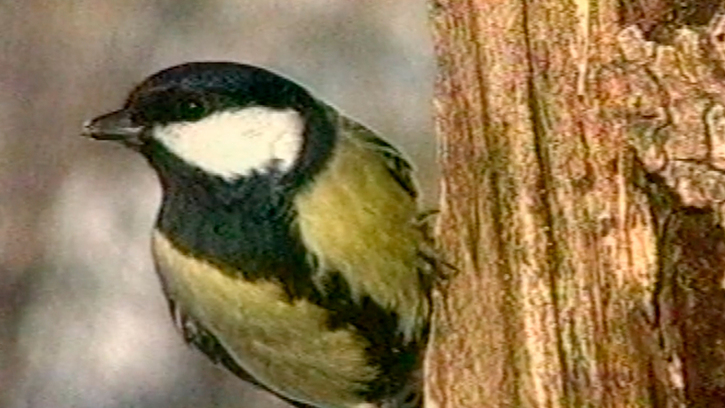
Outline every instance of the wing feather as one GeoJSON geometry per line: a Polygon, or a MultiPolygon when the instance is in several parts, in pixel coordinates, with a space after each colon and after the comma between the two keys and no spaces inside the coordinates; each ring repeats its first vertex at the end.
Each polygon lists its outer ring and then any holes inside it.
{"type": "Polygon", "coordinates": [[[332,108],[328,106],[328,114],[336,120],[338,125],[337,128],[342,132],[345,137],[348,137],[367,149],[376,152],[383,161],[391,175],[404,190],[409,194],[412,199],[418,199],[418,190],[413,177],[414,168],[398,149],[386,141],[376,135],[373,131],[361,124],[345,116],[338,113],[332,108]]]}

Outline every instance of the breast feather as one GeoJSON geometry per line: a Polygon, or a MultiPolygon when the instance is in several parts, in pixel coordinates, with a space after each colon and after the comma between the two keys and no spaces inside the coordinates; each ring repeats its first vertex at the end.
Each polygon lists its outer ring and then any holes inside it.
{"type": "Polygon", "coordinates": [[[329,330],[325,324],[327,317],[325,310],[304,299],[289,301],[282,288],[274,282],[261,280],[252,282],[239,278],[239,274],[223,273],[213,265],[182,253],[160,231],[154,231],[152,245],[159,275],[164,283],[166,293],[176,304],[210,331],[241,367],[270,389],[290,398],[316,404],[323,402],[338,406],[350,406],[362,402],[355,389],[379,374],[374,367],[368,366],[364,351],[365,343],[352,332],[344,330],[329,330]]]}

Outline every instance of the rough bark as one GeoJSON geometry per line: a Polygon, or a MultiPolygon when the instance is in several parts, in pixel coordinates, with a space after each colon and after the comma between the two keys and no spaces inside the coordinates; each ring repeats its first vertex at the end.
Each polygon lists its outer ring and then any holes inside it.
{"type": "Polygon", "coordinates": [[[722,226],[725,192],[725,19],[715,14],[721,2],[701,2],[696,12],[682,2],[440,0],[429,3],[438,63],[436,110],[443,180],[438,236],[448,258],[458,269],[438,298],[434,346],[431,352],[428,383],[431,397],[441,407],[725,407],[725,232],[722,226]]]}

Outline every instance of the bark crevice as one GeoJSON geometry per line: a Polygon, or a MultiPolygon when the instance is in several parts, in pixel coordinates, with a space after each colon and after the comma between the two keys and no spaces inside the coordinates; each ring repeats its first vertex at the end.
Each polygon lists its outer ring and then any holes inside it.
{"type": "Polygon", "coordinates": [[[725,407],[725,312],[725,290],[722,285],[725,274],[725,231],[721,225],[718,213],[712,209],[684,205],[676,191],[669,187],[664,179],[657,174],[646,172],[642,165],[638,164],[639,175],[635,175],[633,183],[645,192],[649,199],[652,218],[657,231],[658,270],[652,302],[654,311],[653,329],[657,334],[660,358],[667,366],[655,371],[653,387],[657,396],[656,401],[673,401],[673,397],[679,395],[682,403],[689,407],[725,407]]]}

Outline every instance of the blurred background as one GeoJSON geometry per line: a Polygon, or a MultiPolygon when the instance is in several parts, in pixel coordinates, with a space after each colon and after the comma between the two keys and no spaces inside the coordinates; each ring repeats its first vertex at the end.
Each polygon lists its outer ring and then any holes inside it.
{"type": "Polygon", "coordinates": [[[0,0],[0,321],[0,408],[230,407],[282,407],[286,405],[247,386],[185,346],[173,328],[149,257],[149,236],[160,194],[153,174],[141,158],[117,146],[79,138],[82,121],[119,106],[129,89],[145,76],[164,67],[191,60],[234,60],[265,66],[298,80],[317,94],[380,133],[406,151],[418,168],[427,206],[434,206],[436,193],[435,143],[432,135],[431,104],[434,62],[426,24],[426,0],[209,0],[205,1],[133,0],[18,1],[0,0]]]}

